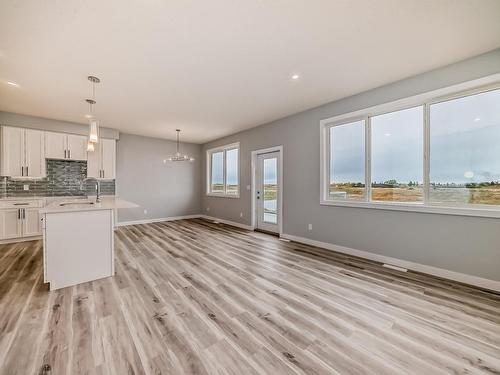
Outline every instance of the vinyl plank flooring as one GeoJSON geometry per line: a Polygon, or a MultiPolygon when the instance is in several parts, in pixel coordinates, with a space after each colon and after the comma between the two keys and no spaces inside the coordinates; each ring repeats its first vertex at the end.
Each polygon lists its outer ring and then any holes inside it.
{"type": "Polygon", "coordinates": [[[382,267],[379,263],[298,243],[280,241],[275,237],[198,219],[120,227],[115,232],[116,276],[51,292],[43,282],[41,240],[0,246],[0,374],[74,375],[79,374],[361,374],[500,374],[500,293],[494,292],[415,272],[404,273],[382,267]]]}

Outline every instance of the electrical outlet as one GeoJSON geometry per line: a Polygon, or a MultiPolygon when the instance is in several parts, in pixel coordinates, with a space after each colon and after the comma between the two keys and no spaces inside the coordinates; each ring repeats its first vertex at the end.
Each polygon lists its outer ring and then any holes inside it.
{"type": "Polygon", "coordinates": [[[147,209],[144,209],[143,211],[144,215],[147,215],[148,212],[147,209]]]}
{"type": "Polygon", "coordinates": [[[308,230],[310,230],[311,232],[312,228],[312,224],[308,224],[308,230]]]}
{"type": "Polygon", "coordinates": [[[207,212],[210,211],[210,207],[207,207],[206,210],[207,212]]]}
{"type": "Polygon", "coordinates": [[[251,185],[246,185],[246,188],[249,192],[251,189],[251,185]]]}
{"type": "Polygon", "coordinates": [[[29,184],[24,184],[23,186],[23,190],[26,191],[30,190],[29,189],[29,184]]]}

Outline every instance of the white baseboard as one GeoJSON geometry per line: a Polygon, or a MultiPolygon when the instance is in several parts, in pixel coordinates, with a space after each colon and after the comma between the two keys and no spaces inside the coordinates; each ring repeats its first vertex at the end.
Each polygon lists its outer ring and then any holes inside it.
{"type": "Polygon", "coordinates": [[[144,224],[162,222],[167,221],[171,221],[187,219],[198,218],[202,216],[203,215],[197,214],[192,214],[194,215],[189,215],[177,216],[158,218],[129,221],[119,222],[115,225],[118,226],[124,226],[133,225],[144,224]]]}
{"type": "Polygon", "coordinates": [[[436,276],[495,291],[500,292],[500,281],[491,280],[475,276],[426,265],[373,253],[369,252],[336,245],[289,234],[282,234],[282,237],[293,241],[326,249],[371,260],[378,262],[392,265],[427,274],[436,276]]]}
{"type": "Polygon", "coordinates": [[[38,240],[42,239],[42,236],[40,235],[37,236],[26,237],[16,238],[15,238],[0,240],[0,244],[5,244],[30,241],[38,240]]]}
{"type": "Polygon", "coordinates": [[[200,217],[209,220],[218,222],[229,225],[248,230],[254,230],[253,226],[249,225],[243,224],[236,222],[218,218],[205,215],[200,215],[197,217],[200,217]]]}

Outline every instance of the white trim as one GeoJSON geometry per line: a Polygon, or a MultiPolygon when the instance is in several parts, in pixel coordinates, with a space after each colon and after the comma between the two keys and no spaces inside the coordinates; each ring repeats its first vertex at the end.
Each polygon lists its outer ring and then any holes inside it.
{"type": "Polygon", "coordinates": [[[195,214],[191,215],[175,216],[159,218],[147,219],[130,221],[118,222],[116,224],[117,227],[124,226],[133,225],[144,224],[161,222],[168,221],[182,220],[187,219],[198,218],[202,216],[201,214],[195,214]]]}
{"type": "Polygon", "coordinates": [[[43,238],[43,236],[41,235],[35,235],[37,236],[25,237],[15,237],[17,238],[4,239],[0,240],[0,245],[2,244],[6,244],[13,243],[30,241],[39,240],[43,238]]]}
{"type": "Polygon", "coordinates": [[[205,192],[206,196],[226,198],[240,198],[241,184],[241,175],[240,168],[241,164],[240,159],[241,159],[240,142],[237,142],[230,144],[216,147],[206,150],[206,190],[205,192]],[[211,185],[212,169],[211,165],[212,161],[212,153],[223,152],[223,182],[224,190],[226,189],[226,155],[227,151],[236,149],[238,153],[238,194],[227,194],[225,191],[222,193],[217,193],[211,192],[211,185]]]}
{"type": "Polygon", "coordinates": [[[388,102],[363,109],[321,120],[320,123],[322,126],[343,121],[350,122],[349,120],[353,118],[367,116],[373,116],[403,109],[415,106],[421,105],[432,100],[432,104],[438,102],[469,95],[477,92],[486,91],[493,89],[500,83],[500,73],[493,75],[443,88],[435,90],[390,102],[388,102]]]}
{"type": "Polygon", "coordinates": [[[280,237],[283,232],[283,173],[284,175],[283,166],[283,162],[284,158],[283,151],[283,145],[279,145],[263,149],[255,150],[251,152],[251,195],[252,193],[251,202],[251,225],[250,227],[253,231],[256,227],[256,198],[255,200],[256,192],[255,186],[256,182],[256,168],[257,156],[260,154],[264,154],[274,152],[280,152],[279,165],[279,180],[278,199],[279,197],[278,206],[278,233],[280,237]]]}
{"type": "Polygon", "coordinates": [[[468,216],[479,217],[500,218],[500,209],[473,207],[474,208],[456,206],[455,207],[432,205],[424,205],[421,203],[409,203],[387,202],[367,202],[343,201],[321,200],[320,204],[330,206],[351,207],[367,209],[379,209],[393,211],[402,211],[423,213],[468,216]]]}
{"type": "Polygon", "coordinates": [[[326,119],[320,121],[320,205],[366,208],[440,214],[496,218],[500,218],[500,208],[493,205],[475,205],[441,204],[429,202],[429,191],[430,187],[429,176],[430,165],[429,150],[430,146],[429,113],[430,105],[445,101],[498,89],[500,88],[500,73],[489,76],[406,98],[378,105],[326,119]],[[423,126],[423,202],[410,203],[404,202],[383,202],[371,201],[371,129],[370,118],[374,116],[414,107],[423,106],[424,113],[423,126]],[[366,196],[364,201],[344,200],[336,200],[328,199],[329,167],[329,137],[327,133],[331,127],[357,121],[365,119],[365,192],[366,196]]]}
{"type": "Polygon", "coordinates": [[[431,266],[382,255],[365,251],[350,248],[329,243],[289,234],[283,234],[282,237],[289,240],[341,253],[375,261],[427,274],[440,277],[447,279],[464,283],[495,291],[500,292],[500,281],[492,280],[431,266]]]}
{"type": "Polygon", "coordinates": [[[205,215],[199,215],[196,217],[198,217],[215,222],[233,226],[236,227],[252,231],[255,229],[252,225],[248,225],[228,220],[227,220],[205,215]]]}

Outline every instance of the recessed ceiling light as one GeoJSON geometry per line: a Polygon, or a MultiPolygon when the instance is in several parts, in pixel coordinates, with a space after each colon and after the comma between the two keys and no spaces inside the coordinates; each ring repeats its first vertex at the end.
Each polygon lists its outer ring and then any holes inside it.
{"type": "Polygon", "coordinates": [[[478,117],[477,116],[474,120],[474,122],[479,122],[481,119],[478,117]]]}
{"type": "Polygon", "coordinates": [[[293,74],[291,77],[292,80],[298,80],[300,77],[301,76],[297,74],[293,74]]]}
{"type": "Polygon", "coordinates": [[[19,84],[16,83],[11,81],[7,81],[6,83],[11,86],[18,87],[19,87],[19,84]]]}

